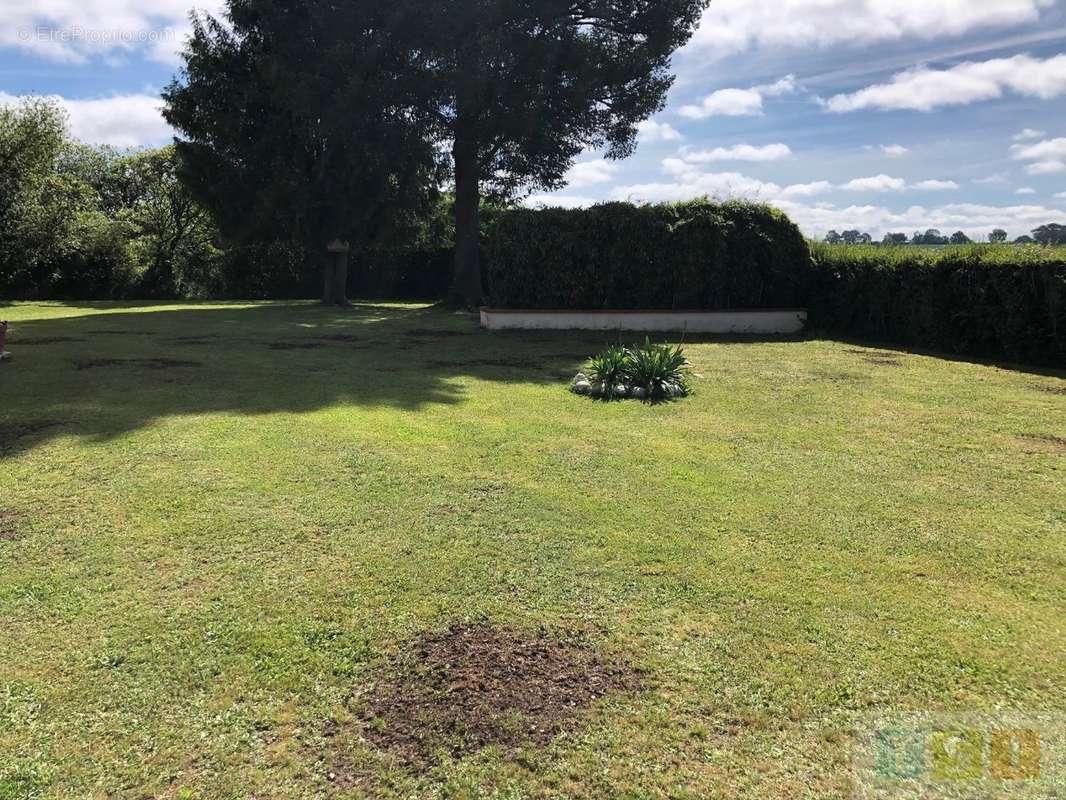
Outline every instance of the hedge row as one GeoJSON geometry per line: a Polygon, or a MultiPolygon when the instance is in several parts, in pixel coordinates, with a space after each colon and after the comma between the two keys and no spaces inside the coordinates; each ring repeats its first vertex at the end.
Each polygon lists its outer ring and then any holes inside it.
{"type": "Polygon", "coordinates": [[[813,246],[813,276],[809,290],[810,326],[830,333],[966,355],[1061,366],[1066,364],[1066,248],[1053,248],[983,245],[925,252],[916,248],[856,247],[817,245],[813,246]]]}
{"type": "Polygon", "coordinates": [[[768,206],[736,202],[720,204],[696,201],[687,203],[637,206],[626,203],[609,203],[582,210],[555,209],[510,211],[500,215],[489,230],[486,253],[490,305],[504,308],[585,309],[707,309],[793,307],[803,303],[810,262],[809,246],[797,228],[784,214],[768,206]]]}

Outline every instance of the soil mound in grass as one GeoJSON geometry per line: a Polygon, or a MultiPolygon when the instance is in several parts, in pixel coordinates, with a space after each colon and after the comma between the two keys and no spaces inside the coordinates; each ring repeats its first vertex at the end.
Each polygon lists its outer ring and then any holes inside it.
{"type": "Polygon", "coordinates": [[[14,346],[35,346],[56,344],[85,342],[86,340],[81,338],[66,336],[54,336],[50,337],[11,337],[9,343],[14,346]]]}
{"type": "Polygon", "coordinates": [[[32,436],[43,431],[60,425],[60,421],[52,420],[15,420],[11,421],[0,421],[0,454],[5,453],[21,439],[32,436]]]}
{"type": "Polygon", "coordinates": [[[1048,434],[1036,433],[1026,433],[1018,437],[1029,443],[1045,445],[1058,450],[1066,452],[1066,438],[1048,434]]]}
{"type": "Polygon", "coordinates": [[[13,541],[19,538],[19,534],[17,526],[19,516],[12,512],[0,509],[0,541],[13,541]]]}
{"type": "Polygon", "coordinates": [[[95,369],[124,366],[135,366],[155,370],[164,370],[184,368],[196,368],[204,366],[198,362],[164,358],[101,358],[97,359],[87,359],[74,361],[75,368],[80,371],[91,369],[95,369]]]}
{"type": "Polygon", "coordinates": [[[589,645],[568,637],[559,638],[544,632],[536,634],[483,624],[456,625],[444,632],[423,635],[390,661],[366,702],[363,717],[367,725],[366,737],[377,747],[388,750],[410,765],[430,764],[441,749],[458,757],[494,745],[512,749],[528,744],[545,744],[577,720],[581,711],[608,693],[640,689],[640,675],[621,659],[608,658],[589,645]]]}

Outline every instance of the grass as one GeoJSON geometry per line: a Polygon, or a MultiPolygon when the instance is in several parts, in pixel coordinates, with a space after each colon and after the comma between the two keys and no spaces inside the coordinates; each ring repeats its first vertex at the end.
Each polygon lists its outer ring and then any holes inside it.
{"type": "Polygon", "coordinates": [[[331,311],[304,304],[108,305],[8,304],[14,361],[0,366],[0,517],[18,536],[0,543],[0,798],[620,797],[704,798],[849,797],[851,732],[872,714],[914,711],[1066,713],[1066,392],[1066,375],[955,361],[830,341],[687,341],[696,393],[675,405],[597,404],[567,392],[567,380],[605,340],[596,334],[482,333],[471,318],[416,306],[383,305],[331,311]],[[406,770],[361,738],[354,710],[369,677],[400,644],[429,629],[482,618],[518,628],[572,628],[645,670],[647,690],[608,699],[575,732],[516,756],[493,749],[422,772],[406,770]],[[329,777],[340,761],[354,778],[341,787],[329,777]]]}

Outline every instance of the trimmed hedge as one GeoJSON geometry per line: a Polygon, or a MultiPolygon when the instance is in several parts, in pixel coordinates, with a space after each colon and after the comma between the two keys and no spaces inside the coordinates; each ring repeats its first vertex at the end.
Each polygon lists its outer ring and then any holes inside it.
{"type": "Polygon", "coordinates": [[[489,304],[501,308],[582,309],[605,310],[638,309],[708,309],[794,307],[803,304],[811,266],[808,244],[794,224],[782,212],[765,205],[736,202],[717,204],[703,200],[685,203],[635,206],[627,203],[609,203],[585,209],[514,210],[501,214],[488,231],[486,254],[489,304]]]}
{"type": "Polygon", "coordinates": [[[961,355],[990,357],[1037,364],[1066,365],[1066,248],[1019,247],[1004,245],[982,245],[934,250],[906,247],[813,245],[814,273],[809,296],[810,327],[834,334],[931,349],[961,355]]]}

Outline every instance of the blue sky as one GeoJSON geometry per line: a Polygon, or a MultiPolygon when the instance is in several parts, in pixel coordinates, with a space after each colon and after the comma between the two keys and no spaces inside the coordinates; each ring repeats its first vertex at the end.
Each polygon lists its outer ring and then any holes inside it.
{"type": "MultiPolygon", "coordinates": [[[[808,234],[818,236],[830,229],[858,228],[876,235],[936,227],[947,233],[962,229],[975,238],[1000,225],[1016,236],[1044,222],[1066,222],[1066,0],[714,0],[691,44],[674,59],[678,78],[666,109],[645,126],[636,155],[623,162],[607,162],[594,152],[581,157],[565,190],[527,202],[578,205],[610,199],[671,200],[703,195],[748,197],[772,202],[788,211],[808,234]]],[[[4,12],[7,25],[0,32],[0,103],[29,93],[60,96],[68,109],[73,133],[84,140],[126,146],[160,144],[171,137],[158,112],[158,93],[176,70],[190,0],[22,0],[4,12]]],[[[199,8],[217,12],[222,0],[199,0],[199,8]]]]}

